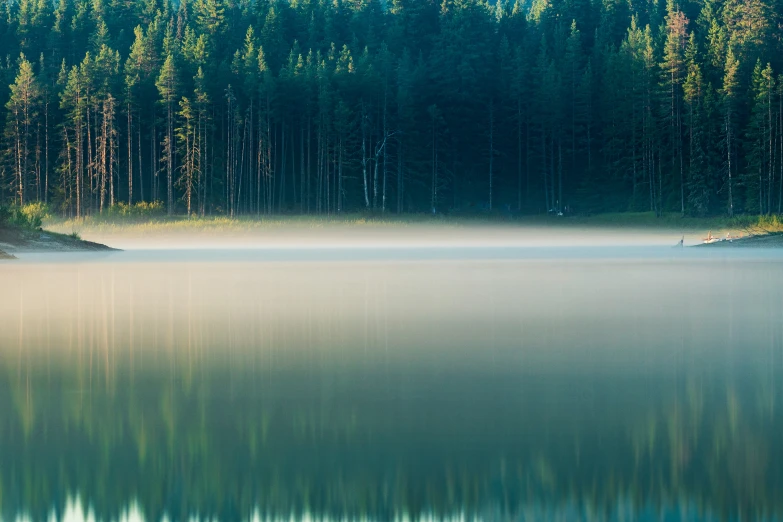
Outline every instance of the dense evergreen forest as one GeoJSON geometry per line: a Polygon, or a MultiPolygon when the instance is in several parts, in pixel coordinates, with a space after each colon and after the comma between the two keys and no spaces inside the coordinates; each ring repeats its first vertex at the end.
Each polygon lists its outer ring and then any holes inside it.
{"type": "Polygon", "coordinates": [[[783,1],[779,0],[515,0],[0,0],[0,104],[3,122],[0,203],[23,205],[40,200],[65,216],[83,216],[155,201],[170,213],[204,214],[331,213],[350,211],[460,213],[517,213],[621,211],[679,212],[692,215],[780,212],[783,200],[783,1]]]}

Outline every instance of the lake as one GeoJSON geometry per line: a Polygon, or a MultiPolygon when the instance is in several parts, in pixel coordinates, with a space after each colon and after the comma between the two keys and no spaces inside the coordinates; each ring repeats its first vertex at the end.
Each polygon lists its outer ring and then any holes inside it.
{"type": "Polygon", "coordinates": [[[285,520],[781,520],[783,502],[783,251],[674,250],[668,247],[493,248],[296,249],[132,251],[109,254],[31,255],[0,265],[0,518],[4,520],[285,520]]]}

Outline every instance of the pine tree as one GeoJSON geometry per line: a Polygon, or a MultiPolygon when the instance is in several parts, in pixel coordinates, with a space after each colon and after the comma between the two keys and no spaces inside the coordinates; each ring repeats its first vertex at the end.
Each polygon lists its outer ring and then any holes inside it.
{"type": "Polygon", "coordinates": [[[564,83],[566,99],[571,101],[567,112],[569,141],[568,148],[570,158],[569,171],[577,172],[577,134],[579,126],[578,113],[578,107],[579,99],[578,92],[581,79],[584,59],[582,45],[582,37],[575,19],[571,24],[570,33],[566,43],[564,62],[564,83]]]}
{"type": "Polygon", "coordinates": [[[197,117],[190,101],[187,97],[182,97],[179,103],[178,117],[180,124],[176,127],[177,150],[178,150],[180,175],[177,181],[177,185],[183,192],[188,216],[191,216],[197,173],[199,152],[197,134],[197,117]]]}
{"type": "Polygon", "coordinates": [[[687,39],[687,31],[688,20],[675,4],[673,0],[668,0],[667,6],[666,29],[666,39],[663,60],[661,64],[661,79],[662,91],[666,93],[667,100],[664,119],[669,121],[668,144],[671,161],[671,173],[679,172],[680,203],[681,214],[685,214],[685,194],[684,161],[682,150],[682,84],[685,72],[683,56],[687,39]]]}
{"type": "Polygon", "coordinates": [[[727,174],[728,210],[729,217],[733,217],[735,204],[734,197],[734,179],[733,172],[736,167],[736,161],[733,161],[735,141],[736,107],[739,84],[739,63],[730,47],[727,53],[721,90],[724,122],[724,152],[726,159],[724,167],[727,174]]]}
{"type": "Polygon", "coordinates": [[[706,176],[707,163],[704,147],[704,127],[705,121],[703,105],[704,101],[704,82],[701,68],[697,61],[698,55],[698,49],[695,34],[691,33],[686,54],[687,75],[683,87],[684,99],[687,111],[688,155],[689,160],[688,177],[688,205],[692,213],[702,216],[708,212],[709,206],[709,191],[706,176]]]}
{"type": "Polygon", "coordinates": [[[560,211],[570,206],[584,211],[651,210],[659,215],[668,209],[699,215],[721,212],[771,212],[783,207],[783,109],[772,71],[781,71],[783,50],[775,32],[783,7],[779,0],[721,0],[649,2],[562,0],[298,0],[294,1],[158,0],[0,0],[0,47],[6,56],[0,74],[15,89],[0,89],[4,128],[0,146],[0,204],[43,200],[67,215],[83,216],[106,209],[120,199],[129,203],[162,199],[171,213],[190,206],[190,213],[344,212],[365,209],[431,212],[435,192],[437,210],[517,207],[525,212],[560,211]],[[42,56],[30,69],[39,95],[31,97],[26,117],[20,96],[21,66],[8,56],[42,56]]]}
{"type": "Polygon", "coordinates": [[[102,213],[107,202],[110,207],[115,204],[115,166],[117,162],[117,148],[118,134],[115,120],[117,105],[117,99],[116,90],[118,89],[120,56],[118,52],[111,49],[104,44],[100,49],[94,63],[94,73],[98,79],[95,91],[95,112],[100,118],[100,125],[97,140],[96,154],[98,161],[97,171],[100,179],[99,200],[99,209],[102,213]]]}
{"type": "Polygon", "coordinates": [[[31,64],[22,54],[19,60],[18,72],[14,82],[10,87],[11,93],[8,101],[5,106],[8,111],[6,121],[6,135],[11,145],[9,152],[13,161],[15,196],[16,202],[20,205],[24,205],[28,198],[28,189],[33,172],[31,172],[34,162],[33,153],[31,145],[33,130],[37,121],[41,92],[31,64]]]}
{"type": "Polygon", "coordinates": [[[745,137],[748,151],[747,160],[747,170],[744,177],[746,209],[757,209],[760,215],[770,212],[773,168],[774,143],[773,138],[774,129],[773,110],[773,99],[776,86],[773,72],[770,63],[763,67],[760,61],[757,61],[753,71],[752,80],[753,103],[751,117],[745,137]]]}
{"type": "Polygon", "coordinates": [[[165,166],[167,186],[167,211],[169,215],[173,215],[174,207],[173,181],[174,171],[174,136],[175,110],[174,106],[177,95],[177,76],[173,54],[168,54],[156,82],[160,98],[160,102],[164,107],[166,122],[166,126],[162,144],[165,166]]]}
{"type": "Polygon", "coordinates": [[[201,216],[205,216],[207,196],[207,168],[207,136],[210,125],[210,116],[209,112],[210,100],[206,92],[205,83],[205,76],[200,66],[194,79],[194,97],[196,117],[195,134],[195,153],[193,157],[193,171],[195,187],[197,191],[198,209],[201,216]]]}
{"type": "Polygon", "coordinates": [[[63,63],[58,81],[62,87],[60,106],[65,112],[66,117],[62,124],[62,129],[66,146],[64,153],[61,157],[61,172],[69,177],[61,182],[65,190],[74,196],[67,201],[77,218],[82,217],[85,209],[83,204],[84,192],[84,168],[85,164],[84,141],[85,115],[88,99],[86,92],[85,82],[79,67],[74,66],[68,71],[63,63]]]}

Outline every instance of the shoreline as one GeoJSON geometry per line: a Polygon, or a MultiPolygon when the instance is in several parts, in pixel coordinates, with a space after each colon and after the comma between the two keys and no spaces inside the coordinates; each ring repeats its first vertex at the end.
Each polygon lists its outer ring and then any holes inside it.
{"type": "Polygon", "coordinates": [[[779,232],[768,232],[766,233],[728,240],[724,240],[711,243],[695,245],[693,246],[700,247],[729,248],[783,248],[783,233],[779,232]]]}
{"type": "Polygon", "coordinates": [[[0,227],[0,259],[13,259],[15,253],[114,251],[123,249],[210,248],[331,248],[342,247],[375,248],[409,246],[416,247],[552,247],[557,246],[602,247],[674,246],[682,236],[685,247],[783,248],[783,231],[776,230],[777,221],[728,220],[724,218],[693,218],[668,215],[659,218],[649,213],[630,214],[601,214],[593,216],[533,216],[510,219],[489,216],[463,217],[416,215],[360,215],[318,216],[296,215],[223,217],[152,216],[125,218],[95,216],[76,220],[49,219],[42,229],[13,226],[0,227]],[[737,238],[703,245],[704,230],[713,230],[716,237],[732,236],[737,238]]]}
{"type": "Polygon", "coordinates": [[[97,216],[73,220],[49,219],[44,226],[50,231],[65,234],[79,235],[88,240],[125,249],[260,247],[316,247],[392,245],[438,246],[674,246],[683,237],[685,246],[700,246],[709,229],[716,235],[750,235],[776,232],[775,225],[756,218],[696,218],[665,215],[659,218],[650,213],[602,214],[592,216],[533,216],[510,218],[486,216],[457,216],[350,214],[330,216],[287,215],[226,217],[222,216],[191,217],[181,216],[97,216]]]}
{"type": "Polygon", "coordinates": [[[16,259],[15,253],[44,253],[106,251],[115,251],[118,250],[101,243],[83,240],[75,235],[66,235],[42,229],[29,229],[11,226],[2,226],[0,230],[0,260],[9,260],[16,259]]]}

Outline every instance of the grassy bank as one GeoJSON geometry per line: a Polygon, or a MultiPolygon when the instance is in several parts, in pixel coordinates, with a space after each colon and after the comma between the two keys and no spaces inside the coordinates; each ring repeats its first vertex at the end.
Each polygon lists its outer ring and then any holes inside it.
{"type": "Polygon", "coordinates": [[[536,226],[629,229],[646,229],[706,233],[711,230],[714,234],[728,232],[752,235],[783,231],[783,218],[747,216],[733,218],[721,217],[700,218],[682,217],[678,214],[669,214],[659,217],[651,213],[618,213],[587,216],[529,216],[515,217],[486,215],[474,216],[432,216],[424,214],[397,215],[385,214],[347,214],[336,216],[316,216],[294,215],[226,217],[222,216],[192,217],[180,216],[167,216],[158,212],[128,214],[110,213],[77,219],[63,219],[49,216],[44,221],[44,226],[47,230],[67,234],[87,232],[104,234],[121,233],[189,232],[216,233],[247,232],[280,229],[357,228],[441,226],[446,227],[461,227],[492,226],[513,227],[536,226]]]}
{"type": "Polygon", "coordinates": [[[59,251],[57,252],[112,250],[103,245],[81,240],[78,233],[73,232],[66,234],[41,229],[44,219],[49,219],[48,211],[44,204],[36,203],[21,207],[0,207],[0,259],[15,259],[9,252],[42,252],[59,251]]]}

